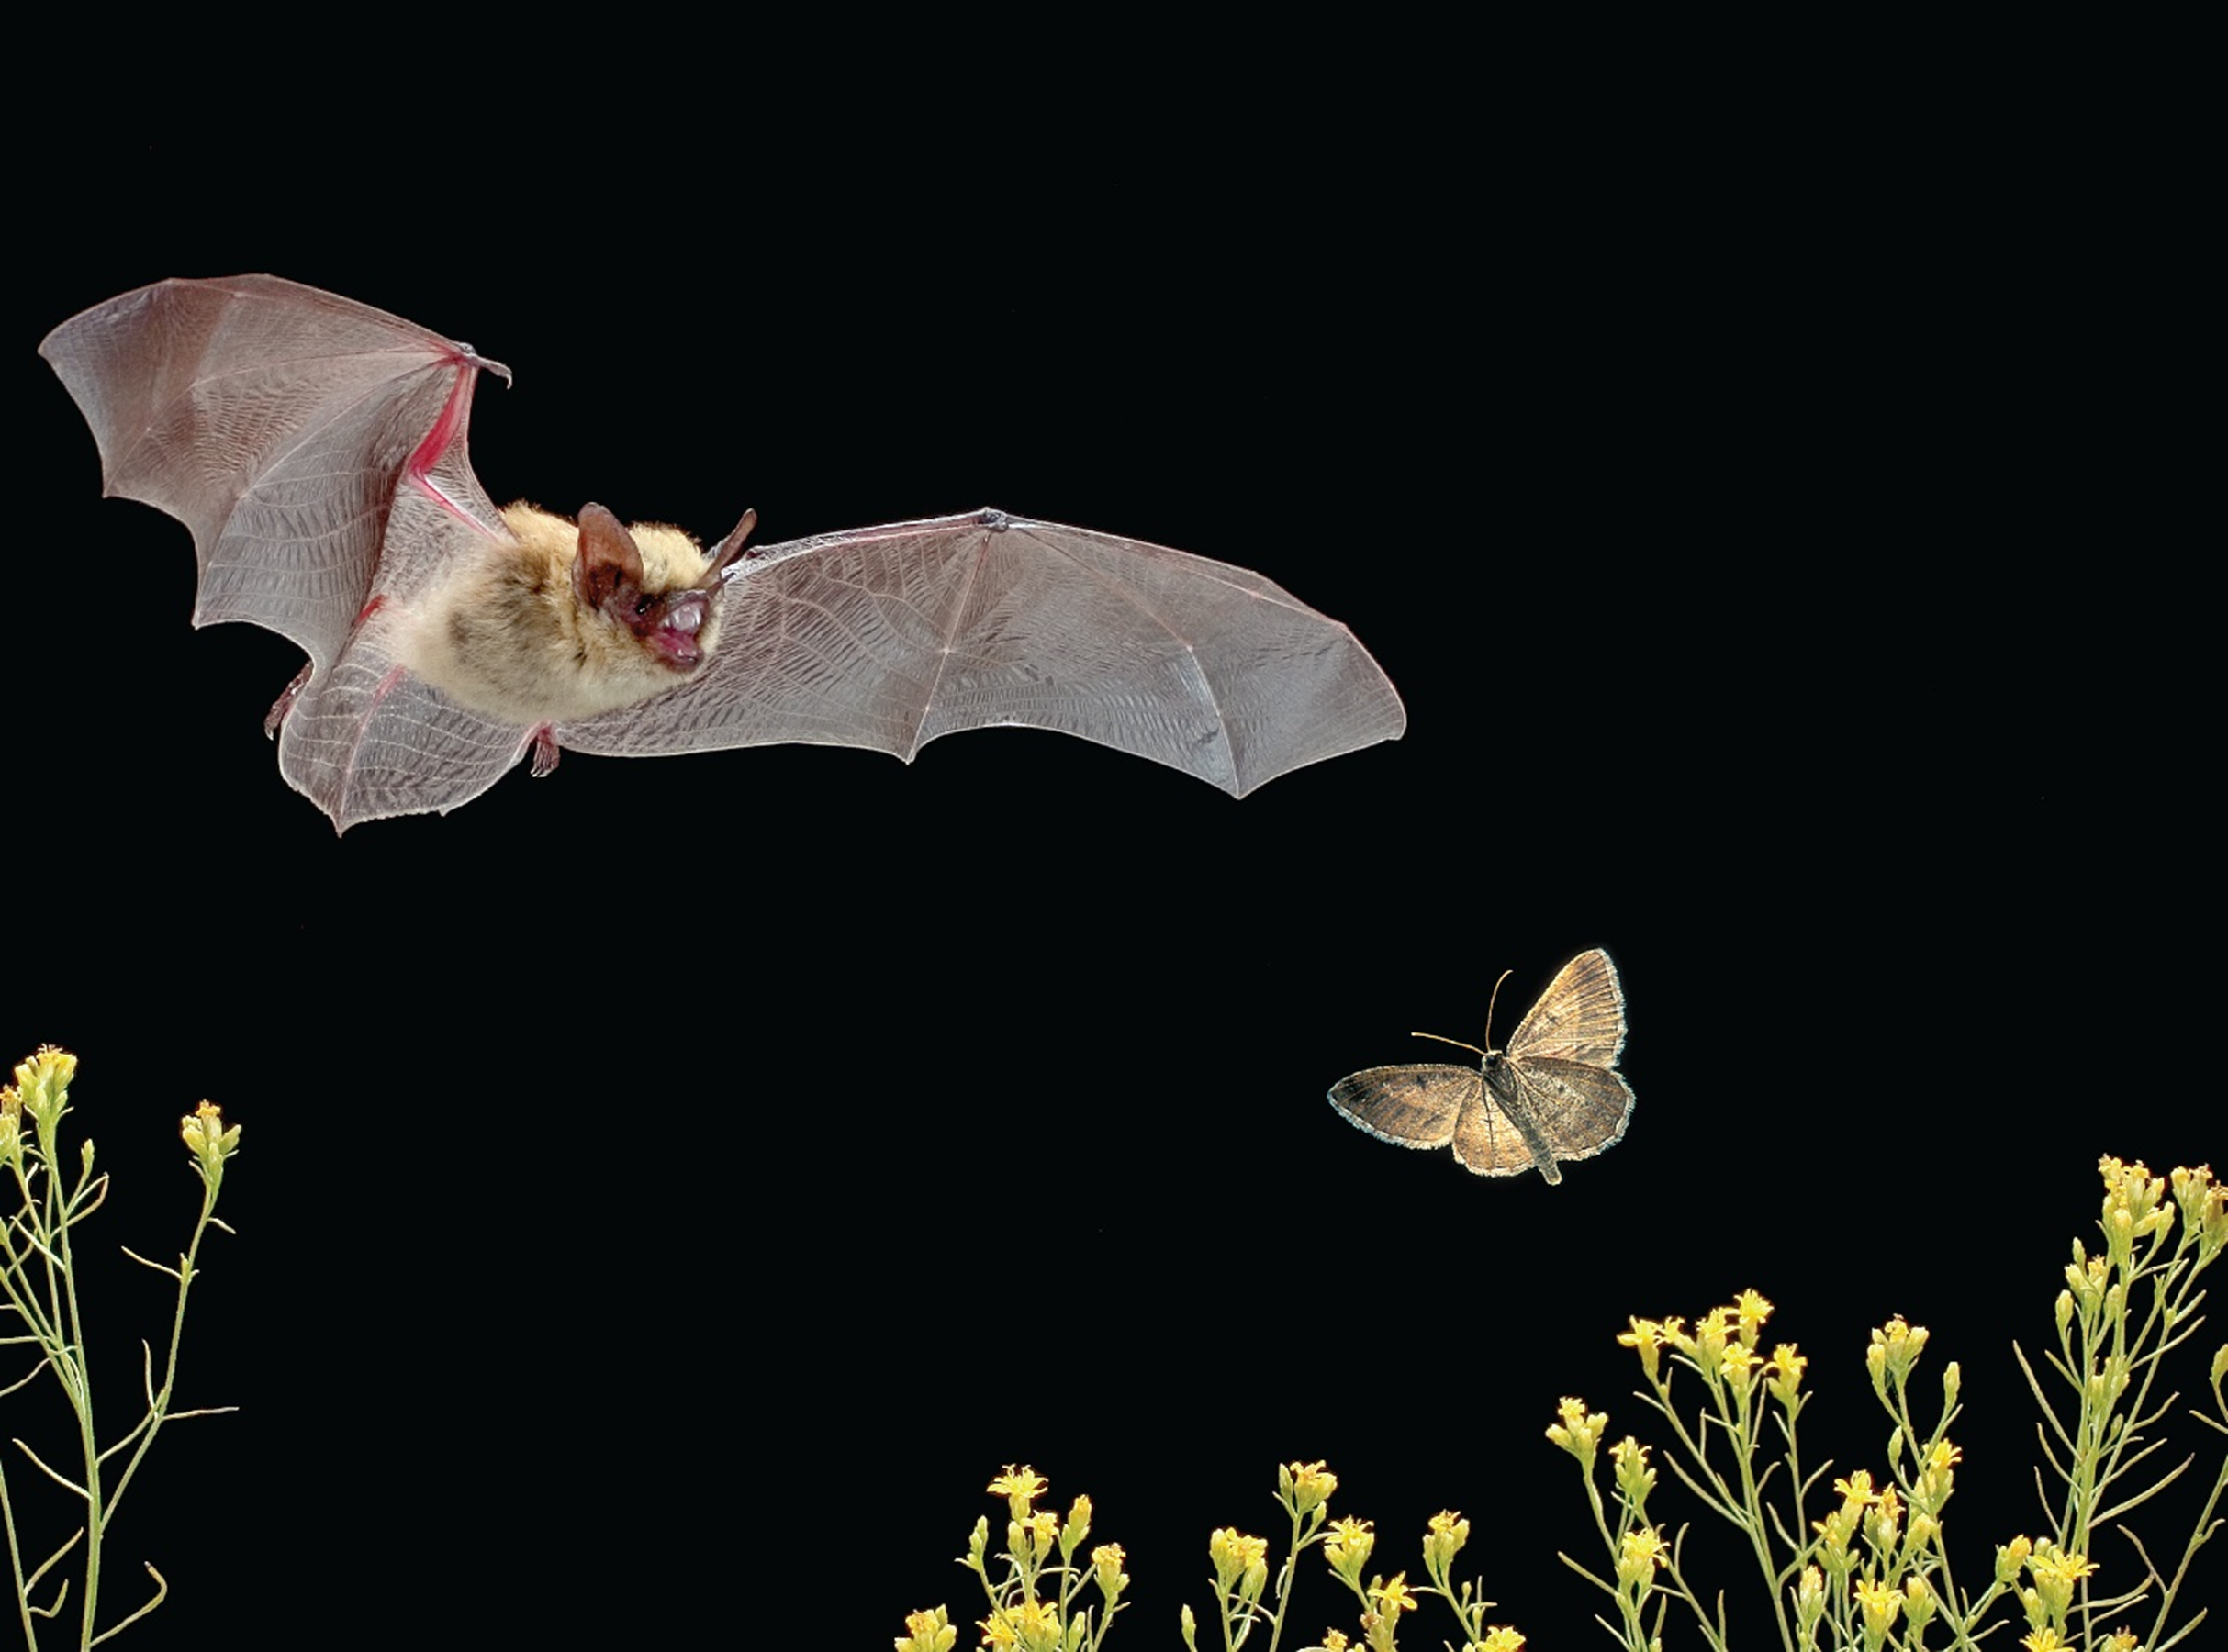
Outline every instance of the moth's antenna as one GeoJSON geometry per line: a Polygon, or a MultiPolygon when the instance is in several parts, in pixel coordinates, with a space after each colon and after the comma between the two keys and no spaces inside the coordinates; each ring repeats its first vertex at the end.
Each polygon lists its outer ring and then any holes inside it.
{"type": "Polygon", "coordinates": [[[1502,975],[1497,980],[1489,999],[1487,1035],[1490,1043],[1494,1011],[1497,1002],[1497,996],[1500,986],[1513,974],[1513,970],[1505,969],[1502,975]]]}
{"type": "Polygon", "coordinates": [[[1463,1042],[1427,1032],[1414,1032],[1411,1036],[1433,1040],[1449,1044],[1469,1050],[1483,1057],[1491,1053],[1463,1042]]]}

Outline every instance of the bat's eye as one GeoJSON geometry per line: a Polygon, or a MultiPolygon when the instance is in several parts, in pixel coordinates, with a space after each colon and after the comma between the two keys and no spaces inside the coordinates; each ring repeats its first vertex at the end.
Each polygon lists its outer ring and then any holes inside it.
{"type": "Polygon", "coordinates": [[[647,614],[654,606],[654,600],[647,596],[643,596],[638,600],[635,606],[635,612],[638,617],[647,614]]]}

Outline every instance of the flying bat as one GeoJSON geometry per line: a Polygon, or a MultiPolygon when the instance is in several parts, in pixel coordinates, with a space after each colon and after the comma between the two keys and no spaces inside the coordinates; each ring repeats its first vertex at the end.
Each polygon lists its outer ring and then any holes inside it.
{"type": "Polygon", "coordinates": [[[1620,1141],[1634,1104],[1632,1088],[1614,1067],[1626,1036],[1624,1000],[1618,971],[1607,953],[1595,948],[1566,963],[1510,1037],[1506,1050],[1483,1049],[1428,1032],[1413,1034],[1470,1049],[1483,1057],[1479,1066],[1420,1063],[1372,1068],[1343,1077],[1328,1091],[1331,1103],[1350,1122],[1382,1140],[1416,1149],[1452,1145],[1457,1161],[1478,1175],[1511,1175],[1537,1167],[1551,1185],[1562,1179],[1557,1161],[1590,1157],[1620,1141]]]}
{"type": "Polygon", "coordinates": [[[997,724],[1054,729],[1171,765],[1240,797],[1282,773],[1402,734],[1405,713],[1389,680],[1351,633],[1256,573],[1157,545],[983,510],[749,548],[755,511],[709,550],[677,528],[622,524],[592,502],[573,521],[521,503],[498,510],[469,468],[466,434],[476,374],[509,369],[395,316],[303,285],[261,274],[156,283],[88,309],[52,330],[39,347],[88,420],[102,454],[105,491],[152,504],[190,527],[201,566],[195,624],[249,620],[293,640],[309,658],[266,719],[284,776],[344,830],[364,820],[453,809],[476,797],[530,752],[537,776],[553,770],[562,749],[629,757],[787,742],[854,745],[911,758],[938,735],[997,724]]]}

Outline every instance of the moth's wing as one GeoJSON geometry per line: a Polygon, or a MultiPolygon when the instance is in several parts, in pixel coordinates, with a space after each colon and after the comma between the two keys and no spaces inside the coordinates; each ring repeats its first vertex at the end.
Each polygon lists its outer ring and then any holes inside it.
{"type": "Polygon", "coordinates": [[[519,731],[491,724],[397,673],[385,643],[387,622],[454,558],[471,554],[505,530],[469,465],[465,431],[477,371],[509,372],[462,345],[368,306],[265,274],[165,281],[120,296],[62,323],[39,348],[87,419],[102,454],[105,491],[151,504],[190,527],[201,568],[194,622],[251,621],[293,640],[310,656],[310,678],[293,691],[281,738],[281,770],[343,829],[359,819],[456,806],[493,782],[522,750],[519,731]]]}
{"type": "Polygon", "coordinates": [[[1488,1092],[1536,1152],[1549,1181],[1561,1180],[1553,1162],[1590,1157],[1620,1141],[1633,1108],[1634,1093],[1624,1077],[1611,1068],[1551,1057],[1531,1057],[1520,1061],[1504,1060],[1496,1068],[1488,1092]]]}
{"type": "Polygon", "coordinates": [[[1332,1105],[1353,1124],[1383,1141],[1414,1148],[1438,1148],[1456,1138],[1459,1124],[1473,1111],[1483,1090],[1480,1072],[1472,1067],[1437,1063],[1380,1066],[1347,1076],[1333,1086],[1327,1095],[1332,1105]]]}
{"type": "Polygon", "coordinates": [[[1388,679],[1349,631],[1255,573],[1158,545],[985,511],[819,537],[769,548],[739,561],[722,596],[720,639],[710,662],[690,682],[648,704],[561,728],[562,744],[593,753],[639,755],[785,742],[855,745],[910,759],[931,739],[970,729],[1012,724],[1058,731],[1174,766],[1240,797],[1281,773],[1401,734],[1405,714],[1388,679]]]}
{"type": "Polygon", "coordinates": [[[1505,1054],[1514,1061],[1547,1057],[1607,1068],[1615,1065],[1626,1036],[1624,999],[1616,967],[1606,952],[1596,949],[1580,954],[1565,965],[1509,1039],[1505,1054]]]}

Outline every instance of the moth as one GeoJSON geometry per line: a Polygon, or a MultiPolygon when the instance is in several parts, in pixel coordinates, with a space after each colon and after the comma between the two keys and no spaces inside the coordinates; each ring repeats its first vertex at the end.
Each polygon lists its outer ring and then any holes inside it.
{"type": "MultiPolygon", "coordinates": [[[[1519,1024],[1504,1050],[1484,1049],[1433,1033],[1413,1033],[1472,1050],[1482,1057],[1479,1066],[1420,1064],[1381,1066],[1352,1074],[1331,1087],[1328,1100],[1350,1122],[1382,1140],[1415,1149],[1452,1145],[1457,1161],[1476,1175],[1511,1175],[1537,1167],[1551,1185],[1562,1179],[1558,1161],[1590,1157],[1621,1140],[1635,1100],[1629,1083],[1614,1068],[1626,1037],[1625,1002],[1617,969],[1607,953],[1595,948],[1567,962],[1519,1024]]],[[[1505,971],[1489,1001],[1488,1037],[1494,1006],[1505,971]]]]}
{"type": "Polygon", "coordinates": [[[56,328],[39,347],[86,418],[101,452],[106,492],[151,503],[191,528],[201,568],[194,623],[248,620],[295,641],[308,660],[266,718],[284,776],[344,830],[359,821],[461,806],[531,753],[536,776],[553,771],[562,749],[629,757],[783,742],[854,745],[911,758],[938,735],[998,724],[1055,729],[1182,769],[1237,797],[1295,768],[1401,735],[1405,713],[1390,681],[1351,633],[1258,574],[1172,549],[988,509],[753,548],[754,511],[709,550],[677,528],[624,524],[593,502],[572,520],[521,503],[498,510],[469,467],[466,435],[476,375],[509,369],[398,318],[325,291],[257,274],[158,283],[98,305],[56,328]]]}

